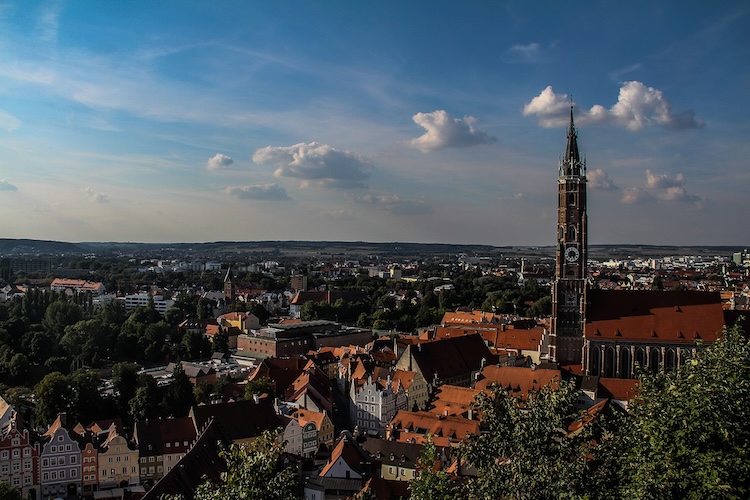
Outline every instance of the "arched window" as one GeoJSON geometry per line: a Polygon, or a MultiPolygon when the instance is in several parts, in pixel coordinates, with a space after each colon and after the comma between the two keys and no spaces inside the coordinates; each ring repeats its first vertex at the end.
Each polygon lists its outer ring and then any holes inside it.
{"type": "Polygon", "coordinates": [[[576,241],[576,228],[573,226],[569,226],[568,229],[567,240],[570,241],[576,241]]]}
{"type": "Polygon", "coordinates": [[[646,352],[644,348],[640,347],[636,349],[635,360],[636,364],[642,369],[646,367],[646,352]]]}
{"type": "Polygon", "coordinates": [[[653,373],[657,373],[661,367],[661,351],[657,348],[652,348],[650,354],[649,366],[649,370],[653,373]]]}
{"type": "Polygon", "coordinates": [[[630,349],[626,347],[624,348],[621,347],[620,354],[620,373],[618,377],[628,379],[632,377],[631,368],[631,358],[630,349]]]}
{"type": "Polygon", "coordinates": [[[666,350],[665,361],[665,370],[675,370],[677,363],[676,357],[676,353],[674,348],[670,348],[666,350]]]}
{"type": "Polygon", "coordinates": [[[601,366],[601,359],[600,350],[599,346],[592,346],[590,353],[590,374],[593,376],[598,376],[600,372],[601,366]]]}
{"type": "Polygon", "coordinates": [[[568,196],[568,205],[572,206],[575,205],[575,194],[571,193],[568,196]]]}
{"type": "Polygon", "coordinates": [[[616,374],[616,357],[615,348],[611,346],[606,348],[605,353],[604,367],[605,371],[604,372],[605,377],[610,378],[614,378],[616,374]]]}

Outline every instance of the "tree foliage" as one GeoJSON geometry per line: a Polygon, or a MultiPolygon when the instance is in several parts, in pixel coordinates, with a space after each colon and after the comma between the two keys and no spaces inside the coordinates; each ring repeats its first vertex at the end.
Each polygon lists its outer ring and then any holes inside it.
{"type": "Polygon", "coordinates": [[[589,437],[587,432],[572,435],[567,432],[568,426],[576,416],[573,405],[578,393],[574,382],[562,381],[557,389],[548,386],[530,394],[526,400],[519,397],[509,397],[505,388],[494,386],[490,394],[480,393],[475,400],[475,406],[481,416],[483,431],[480,435],[472,436],[461,445],[461,455],[477,469],[477,477],[469,482],[468,486],[473,495],[479,498],[511,498],[526,499],[579,498],[585,489],[589,437]]]}
{"type": "Polygon", "coordinates": [[[292,500],[304,498],[298,490],[294,469],[282,468],[280,462],[285,443],[279,441],[280,430],[274,432],[266,431],[249,445],[232,445],[220,454],[226,462],[228,471],[221,474],[219,485],[208,481],[199,486],[195,494],[195,500],[223,500],[228,498],[245,499],[292,500]]]}
{"type": "Polygon", "coordinates": [[[718,499],[747,498],[750,493],[750,349],[750,343],[738,327],[732,327],[715,343],[701,350],[677,372],[661,372],[655,375],[647,374],[642,377],[638,396],[629,404],[630,415],[614,433],[603,450],[604,463],[600,472],[605,488],[612,491],[613,498],[658,499],[662,498],[701,499],[718,499]],[[606,484],[607,478],[614,478],[616,484],[606,484]]]}
{"type": "Polygon", "coordinates": [[[409,482],[410,498],[413,500],[454,500],[461,492],[461,486],[451,478],[449,474],[442,469],[442,465],[438,461],[438,456],[436,447],[433,441],[428,437],[417,462],[417,476],[409,482]]]}

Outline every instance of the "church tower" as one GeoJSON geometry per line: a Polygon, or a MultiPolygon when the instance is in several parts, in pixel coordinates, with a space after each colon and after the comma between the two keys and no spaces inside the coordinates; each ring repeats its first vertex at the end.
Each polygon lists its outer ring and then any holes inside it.
{"type": "Polygon", "coordinates": [[[558,179],[558,212],[556,254],[556,274],[552,289],[552,315],[550,360],[563,364],[581,363],[584,334],[587,288],[587,260],[586,165],[579,152],[577,140],[577,131],[574,126],[572,102],[568,129],[566,150],[559,164],[558,179]]]}

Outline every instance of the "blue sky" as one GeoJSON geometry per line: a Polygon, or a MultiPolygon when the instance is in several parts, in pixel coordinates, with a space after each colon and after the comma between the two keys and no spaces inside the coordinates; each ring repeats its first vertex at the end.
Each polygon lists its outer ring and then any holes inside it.
{"type": "Polygon", "coordinates": [[[571,95],[573,99],[580,146],[589,166],[589,243],[748,245],[750,169],[750,6],[746,1],[578,2],[540,1],[190,2],[0,1],[0,202],[0,233],[5,237],[84,241],[197,242],[223,240],[313,240],[433,242],[502,245],[552,245],[555,237],[557,162],[563,150],[571,95]]]}

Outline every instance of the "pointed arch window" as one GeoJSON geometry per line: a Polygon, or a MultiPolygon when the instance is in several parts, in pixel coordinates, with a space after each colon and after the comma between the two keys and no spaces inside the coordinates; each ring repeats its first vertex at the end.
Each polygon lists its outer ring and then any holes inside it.
{"type": "Polygon", "coordinates": [[[567,241],[576,241],[577,232],[575,226],[568,226],[567,231],[567,241]]]}

